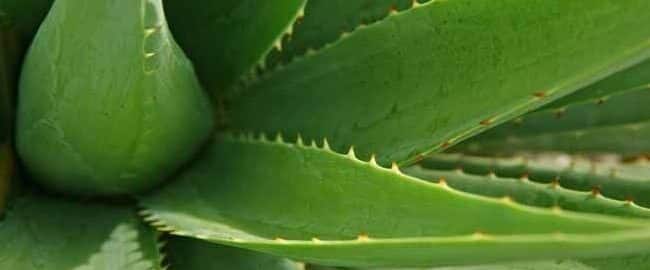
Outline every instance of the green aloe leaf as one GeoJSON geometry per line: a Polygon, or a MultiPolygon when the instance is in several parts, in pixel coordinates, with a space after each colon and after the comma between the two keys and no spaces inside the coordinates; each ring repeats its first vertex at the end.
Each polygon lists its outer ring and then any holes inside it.
{"type": "Polygon", "coordinates": [[[635,220],[528,207],[509,201],[477,196],[452,189],[448,186],[426,182],[401,174],[397,168],[387,169],[378,166],[374,161],[364,162],[357,159],[352,151],[347,156],[333,152],[326,146],[320,147],[269,141],[262,139],[237,139],[226,136],[209,147],[196,163],[172,183],[141,200],[146,220],[171,233],[269,253],[302,261],[344,266],[409,266],[467,264],[514,260],[593,256],[641,251],[649,245],[646,223],[635,220]]]}
{"type": "Polygon", "coordinates": [[[200,86],[190,62],[175,42],[167,26],[161,0],[137,0],[123,1],[101,0],[88,1],[76,0],[57,0],[40,28],[24,61],[20,81],[16,142],[17,149],[27,168],[41,184],[64,193],[82,193],[92,195],[111,195],[138,192],[160,183],[192,157],[211,132],[213,125],[213,113],[209,98],[200,86]]]}
{"type": "Polygon", "coordinates": [[[550,134],[617,125],[631,124],[650,121],[650,112],[647,108],[647,104],[650,104],[650,85],[644,86],[603,99],[599,102],[582,103],[570,105],[558,110],[545,110],[527,114],[512,122],[501,125],[465,142],[468,146],[474,143],[479,144],[483,141],[499,140],[504,141],[510,138],[521,138],[529,136],[541,136],[541,134],[550,134]]]}
{"type": "Polygon", "coordinates": [[[650,136],[650,121],[644,121],[642,122],[589,128],[560,132],[548,133],[544,133],[532,136],[524,136],[522,137],[510,136],[504,139],[494,140],[486,140],[468,141],[466,144],[460,145],[452,151],[460,151],[472,154],[509,154],[521,152],[542,151],[560,151],[573,154],[605,154],[612,153],[627,156],[645,155],[650,154],[650,141],[646,139],[650,136]]]}
{"type": "Polygon", "coordinates": [[[598,190],[590,191],[578,191],[567,189],[554,182],[546,184],[532,182],[525,178],[518,179],[498,177],[494,174],[482,175],[465,174],[460,169],[455,171],[426,169],[419,166],[415,166],[404,171],[417,178],[436,182],[443,181],[455,189],[474,194],[498,198],[506,198],[511,199],[518,203],[546,208],[555,207],[572,211],[614,215],[627,217],[650,218],[650,209],[637,206],[631,203],[603,197],[598,190]]]}
{"type": "Polygon", "coordinates": [[[588,6],[581,2],[526,0],[489,1],[455,0],[429,2],[390,16],[379,22],[359,29],[319,51],[269,74],[230,102],[228,114],[232,130],[279,132],[295,137],[299,132],[307,139],[330,138],[334,143],[333,148],[339,152],[353,144],[364,159],[375,153],[380,164],[408,163],[427,153],[439,151],[493,125],[510,119],[578,89],[605,76],[646,59],[649,51],[650,28],[642,27],[650,23],[650,19],[645,13],[650,4],[643,0],[616,2],[606,0],[590,1],[588,6]]]}
{"type": "Polygon", "coordinates": [[[604,79],[582,89],[570,95],[557,100],[545,106],[544,109],[555,108],[560,108],[572,104],[584,102],[597,102],[601,99],[605,98],[616,93],[628,90],[638,88],[645,85],[650,85],[650,60],[645,60],[645,61],[616,73],[604,79]]]}
{"type": "Polygon", "coordinates": [[[149,270],[162,269],[156,255],[158,248],[156,241],[156,232],[139,221],[132,209],[87,202],[82,204],[43,196],[27,195],[14,200],[0,224],[0,269],[41,270],[57,269],[64,270],[149,270]]]}
{"type": "Polygon", "coordinates": [[[183,0],[166,0],[165,4],[171,28],[175,36],[194,64],[198,74],[207,89],[212,92],[219,91],[224,91],[241,77],[249,74],[258,66],[263,66],[267,54],[275,47],[279,47],[283,35],[291,31],[291,27],[296,19],[301,16],[306,0],[261,1],[253,0],[222,0],[216,1],[210,0],[194,1],[191,5],[183,0]]]}
{"type": "Polygon", "coordinates": [[[178,237],[170,237],[164,249],[168,252],[168,259],[170,270],[221,270],[225,269],[232,270],[304,270],[303,265],[286,259],[262,253],[220,245],[190,238],[178,237]]]}
{"type": "Polygon", "coordinates": [[[308,51],[320,49],[327,44],[336,41],[344,33],[352,31],[360,25],[372,23],[382,19],[389,15],[390,12],[407,9],[412,6],[413,0],[309,0],[305,8],[305,12],[306,16],[297,21],[291,34],[284,39],[281,51],[274,51],[269,57],[270,66],[280,63],[285,64],[297,57],[305,55],[308,51]]]}
{"type": "Polygon", "coordinates": [[[648,132],[646,127],[650,121],[650,111],[646,108],[650,101],[650,85],[643,85],[636,88],[604,97],[594,102],[572,104],[559,109],[543,110],[525,115],[513,121],[499,126],[462,143],[451,150],[468,153],[488,154],[521,152],[534,150],[549,151],[588,152],[607,152],[627,154],[647,153],[650,149],[645,136],[648,132]]]}
{"type": "Polygon", "coordinates": [[[435,155],[422,161],[422,167],[441,170],[461,168],[465,173],[485,175],[493,172],[496,176],[519,178],[523,176],[534,181],[544,183],[554,183],[570,189],[585,191],[591,191],[596,189],[605,196],[620,200],[627,200],[645,207],[650,207],[650,167],[646,166],[619,165],[613,164],[602,164],[580,160],[569,161],[563,158],[544,162],[519,158],[492,158],[457,155],[435,155]]]}

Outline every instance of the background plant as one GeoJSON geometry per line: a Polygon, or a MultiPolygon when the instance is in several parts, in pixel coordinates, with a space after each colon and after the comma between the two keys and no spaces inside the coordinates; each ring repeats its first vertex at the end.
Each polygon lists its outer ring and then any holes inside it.
{"type": "MultiPolygon", "coordinates": [[[[213,97],[217,130],[193,160],[153,191],[115,198],[77,197],[80,191],[59,186],[56,194],[37,185],[48,174],[34,174],[35,167],[27,162],[14,174],[14,133],[14,91],[25,91],[25,81],[18,86],[19,70],[27,84],[39,87],[39,76],[22,60],[52,2],[0,0],[0,125],[0,195],[8,202],[0,228],[0,269],[311,269],[392,267],[396,269],[646,269],[650,241],[648,182],[650,169],[643,161],[648,152],[647,139],[650,33],[647,1],[459,0],[418,2],[395,0],[178,1],[165,0],[162,21],[191,61],[204,89],[213,97]]],[[[89,7],[101,14],[120,14],[120,0],[55,0],[68,9],[60,18],[79,17],[89,7]]],[[[138,0],[146,15],[114,21],[147,29],[146,6],[163,7],[160,0],[138,0]]],[[[164,80],[180,75],[145,68],[143,72],[164,80]]],[[[65,31],[70,23],[51,26],[71,38],[75,31],[65,31]]],[[[159,145],[162,155],[169,155],[176,145],[159,145]]],[[[211,114],[190,124],[213,123],[211,114]]],[[[109,57],[127,60],[130,54],[114,52],[109,57]]],[[[115,26],[114,32],[133,38],[128,30],[115,26]]],[[[68,170],[75,172],[75,164],[61,164],[68,170]]],[[[110,176],[100,183],[111,187],[110,176]]],[[[92,188],[83,193],[104,193],[92,188]]]]}

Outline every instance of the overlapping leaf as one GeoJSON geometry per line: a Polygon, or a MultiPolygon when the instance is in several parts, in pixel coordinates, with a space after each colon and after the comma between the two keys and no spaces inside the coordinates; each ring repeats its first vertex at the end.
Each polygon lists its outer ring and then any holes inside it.
{"type": "Polygon", "coordinates": [[[183,0],[166,0],[165,7],[172,32],[179,43],[193,62],[200,79],[211,92],[219,91],[223,92],[241,77],[251,72],[256,66],[263,65],[265,57],[273,47],[280,43],[282,35],[290,31],[292,24],[302,13],[306,0],[263,1],[249,0],[221,0],[217,1],[209,0],[195,1],[190,4],[183,0]]]}
{"type": "Polygon", "coordinates": [[[269,60],[271,65],[288,63],[292,60],[297,57],[303,56],[312,50],[316,50],[321,48],[327,44],[335,41],[344,33],[352,31],[359,25],[372,23],[384,18],[391,12],[407,9],[411,7],[414,0],[309,0],[305,8],[305,17],[299,20],[294,27],[294,31],[283,41],[282,50],[272,53],[269,60]]]}
{"type": "Polygon", "coordinates": [[[595,101],[568,105],[559,109],[548,109],[526,115],[512,122],[507,123],[488,131],[457,146],[452,150],[470,153],[491,154],[520,152],[525,151],[562,151],[574,153],[581,153],[608,152],[629,155],[650,153],[650,144],[646,138],[650,133],[650,110],[647,109],[650,102],[650,84],[623,91],[611,96],[604,96],[595,101]]]}
{"type": "Polygon", "coordinates": [[[609,165],[577,160],[573,162],[565,159],[553,160],[545,162],[515,158],[487,158],[456,155],[437,155],[423,160],[422,165],[427,168],[440,169],[454,169],[461,168],[466,173],[485,175],[493,173],[499,176],[519,178],[523,176],[531,180],[544,183],[554,183],[574,190],[589,191],[596,190],[606,196],[620,200],[633,201],[638,204],[646,207],[650,206],[650,167],[646,166],[620,165],[609,165]]]}
{"type": "Polygon", "coordinates": [[[14,200],[0,226],[0,269],[41,270],[57,269],[64,270],[150,270],[161,269],[157,253],[156,235],[154,231],[142,224],[131,209],[92,203],[82,203],[32,195],[28,195],[14,200]]]}
{"type": "Polygon", "coordinates": [[[282,132],[293,137],[299,133],[308,139],[325,137],[332,138],[334,150],[341,151],[353,144],[365,159],[375,152],[380,165],[393,161],[404,163],[417,159],[418,155],[441,150],[492,125],[504,121],[578,89],[602,77],[646,59],[649,46],[650,30],[644,27],[650,20],[644,13],[649,7],[648,1],[614,2],[606,0],[592,1],[587,5],[578,2],[526,0],[492,1],[455,0],[429,2],[391,16],[377,23],[359,29],[320,51],[270,74],[239,96],[230,101],[229,118],[231,127],[236,130],[263,131],[269,133],[282,132]]]}
{"type": "Polygon", "coordinates": [[[401,266],[471,264],[518,259],[539,259],[561,257],[585,257],[641,251],[647,247],[646,223],[634,220],[532,208],[508,201],[476,196],[451,189],[447,186],[418,180],[390,169],[381,168],[372,161],[368,163],[357,160],[353,154],[342,155],[325,148],[253,139],[225,138],[209,147],[200,159],[175,182],[168,185],[158,192],[143,198],[141,202],[146,209],[143,213],[151,223],[172,233],[270,253],[303,261],[349,266],[401,266]]]}

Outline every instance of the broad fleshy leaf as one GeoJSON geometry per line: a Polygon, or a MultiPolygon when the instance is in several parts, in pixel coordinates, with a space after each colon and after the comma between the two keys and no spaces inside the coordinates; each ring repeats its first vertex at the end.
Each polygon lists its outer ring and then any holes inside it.
{"type": "Polygon", "coordinates": [[[225,246],[190,238],[180,237],[170,237],[164,249],[168,252],[169,270],[222,270],[226,269],[231,270],[304,270],[303,265],[286,259],[266,254],[243,249],[225,246]]]}
{"type": "Polygon", "coordinates": [[[197,73],[207,89],[213,92],[223,92],[244,75],[248,75],[258,66],[263,66],[267,54],[275,47],[279,47],[283,34],[290,32],[295,20],[302,15],[303,10],[306,0],[261,1],[255,0],[207,0],[195,1],[190,4],[183,0],[166,0],[165,5],[171,28],[179,43],[194,63],[197,73]]]}
{"type": "Polygon", "coordinates": [[[525,177],[536,182],[557,184],[570,189],[585,191],[591,191],[596,190],[605,196],[620,200],[626,200],[646,207],[650,207],[650,166],[642,166],[606,164],[577,160],[570,161],[565,158],[553,159],[544,162],[519,158],[491,158],[456,155],[436,155],[423,160],[421,164],[427,168],[447,170],[461,168],[465,173],[484,175],[492,173],[498,176],[516,178],[525,177]]]}
{"type": "Polygon", "coordinates": [[[626,1],[596,0],[588,3],[553,0],[515,0],[497,1],[454,0],[450,1],[432,1],[392,15],[374,24],[360,28],[322,50],[271,73],[229,102],[228,116],[232,130],[278,132],[294,137],[299,133],[308,139],[330,138],[334,142],[333,149],[340,152],[353,144],[362,158],[367,158],[375,152],[379,164],[409,163],[428,153],[439,151],[481,131],[490,126],[508,120],[647,58],[650,46],[650,17],[646,16],[650,3],[644,0],[626,1]]]}
{"type": "Polygon", "coordinates": [[[156,232],[139,221],[133,210],[127,208],[87,202],[83,203],[32,195],[27,195],[14,200],[0,224],[0,269],[41,270],[152,270],[161,269],[160,264],[152,255],[158,251],[155,241],[156,232]]]}
{"type": "Polygon", "coordinates": [[[162,182],[191,158],[212,131],[214,120],[210,100],[201,87],[190,63],[176,43],[167,26],[161,0],[134,0],[124,1],[102,0],[57,0],[37,33],[25,59],[20,77],[16,137],[16,147],[25,166],[39,183],[63,193],[81,193],[89,195],[111,195],[132,193],[148,189],[162,182]]]}
{"type": "Polygon", "coordinates": [[[498,261],[593,256],[643,251],[649,246],[647,223],[634,220],[529,207],[512,202],[473,195],[455,190],[448,186],[419,180],[400,173],[397,168],[390,169],[382,168],[372,161],[364,162],[357,159],[352,151],[347,155],[337,154],[326,147],[304,146],[300,140],[297,144],[288,144],[280,141],[270,142],[264,139],[243,138],[237,139],[226,136],[209,147],[196,163],[174,182],[141,200],[144,218],[161,229],[171,233],[269,253],[302,261],[343,266],[412,266],[486,263],[498,261]]]}

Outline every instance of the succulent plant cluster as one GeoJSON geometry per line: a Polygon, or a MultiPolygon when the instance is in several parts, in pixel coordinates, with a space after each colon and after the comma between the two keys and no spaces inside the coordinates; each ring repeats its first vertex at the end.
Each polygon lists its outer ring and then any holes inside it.
{"type": "Polygon", "coordinates": [[[301,269],[588,270],[647,269],[650,246],[650,108],[650,2],[643,0],[615,1],[517,0],[193,0],[0,0],[0,269],[33,270],[157,270],[234,269],[297,270],[301,269]]]}

